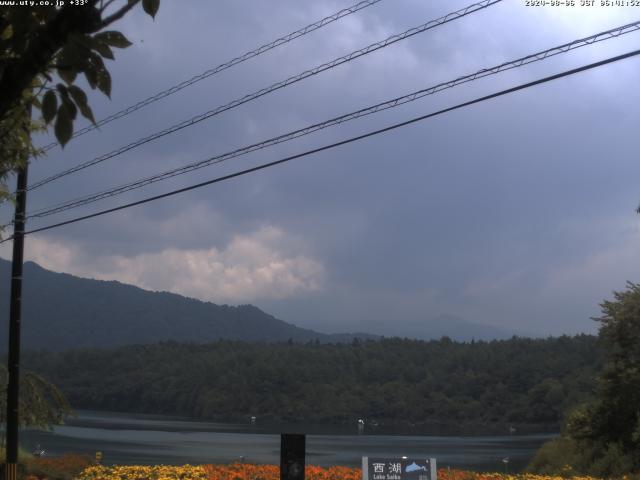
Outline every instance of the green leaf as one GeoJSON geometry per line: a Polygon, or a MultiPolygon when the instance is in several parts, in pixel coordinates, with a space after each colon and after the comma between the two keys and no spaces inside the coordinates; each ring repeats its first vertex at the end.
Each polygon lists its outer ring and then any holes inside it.
{"type": "Polygon", "coordinates": [[[54,130],[55,135],[62,148],[66,145],[71,138],[73,133],[73,122],[66,103],[62,103],[58,110],[54,130]]]}
{"type": "Polygon", "coordinates": [[[114,60],[114,56],[113,52],[109,46],[106,43],[97,41],[95,43],[94,41],[93,49],[95,50],[101,55],[105,58],[109,59],[114,60]]]}
{"type": "Polygon", "coordinates": [[[132,44],[121,32],[115,31],[107,31],[101,32],[92,37],[97,40],[113,47],[120,48],[126,48],[132,44]]]}
{"type": "Polygon", "coordinates": [[[91,56],[91,62],[95,65],[96,69],[96,81],[98,89],[102,91],[106,95],[110,98],[111,90],[111,77],[103,62],[102,58],[99,55],[93,54],[91,56]]]}
{"type": "Polygon", "coordinates": [[[81,64],[83,60],[86,56],[74,42],[68,41],[65,45],[56,59],[56,64],[58,65],[57,72],[59,76],[65,83],[70,84],[74,82],[81,64]]]}
{"type": "Polygon", "coordinates": [[[42,105],[42,114],[45,122],[48,124],[52,121],[55,116],[57,109],[57,98],[54,90],[50,90],[46,92],[43,98],[42,105]]]}
{"type": "Polygon", "coordinates": [[[104,68],[98,71],[98,88],[106,95],[110,98],[112,85],[110,73],[104,68]]]}
{"type": "Polygon", "coordinates": [[[69,92],[75,103],[79,109],[82,115],[89,120],[95,125],[96,123],[91,109],[88,104],[87,97],[86,93],[80,88],[74,85],[69,87],[69,92]]]}
{"type": "Polygon", "coordinates": [[[83,67],[84,73],[89,86],[94,90],[97,86],[98,80],[98,76],[96,67],[93,63],[91,57],[85,61],[83,67]]]}
{"type": "Polygon", "coordinates": [[[95,38],[87,35],[76,35],[74,38],[77,43],[88,51],[84,54],[88,57],[89,51],[94,50],[104,57],[112,60],[114,59],[114,55],[110,47],[106,43],[95,38]]]}
{"type": "Polygon", "coordinates": [[[57,86],[58,91],[59,91],[62,104],[65,106],[72,120],[75,120],[77,113],[77,108],[70,98],[69,93],[69,89],[65,86],[59,83],[57,86]]]}
{"type": "Polygon", "coordinates": [[[13,28],[12,24],[9,24],[2,32],[0,35],[0,39],[2,40],[6,40],[10,39],[13,35],[13,28]]]}
{"type": "Polygon", "coordinates": [[[66,86],[62,84],[58,83],[56,86],[56,88],[58,91],[61,97],[68,97],[68,90],[66,86]]]}
{"type": "Polygon", "coordinates": [[[58,76],[69,85],[73,83],[75,80],[77,75],[77,71],[72,67],[67,67],[63,68],[58,68],[57,71],[58,76]]]}
{"type": "Polygon", "coordinates": [[[71,101],[70,97],[68,95],[64,97],[62,97],[62,103],[65,105],[69,112],[69,114],[72,120],[75,120],[77,116],[78,109],[75,104],[71,101]]]}
{"type": "Polygon", "coordinates": [[[155,19],[155,17],[159,9],[160,4],[160,0],[142,0],[142,5],[145,12],[155,19]]]}

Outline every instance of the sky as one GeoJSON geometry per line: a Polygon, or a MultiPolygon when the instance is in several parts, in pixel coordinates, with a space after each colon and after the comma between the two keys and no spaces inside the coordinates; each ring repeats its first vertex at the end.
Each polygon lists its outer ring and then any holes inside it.
{"type": "MultiPolygon", "coordinates": [[[[430,321],[444,315],[537,336],[596,332],[600,303],[625,287],[627,281],[640,281],[640,216],[634,212],[640,201],[640,163],[637,159],[640,56],[478,104],[356,142],[214,185],[108,215],[27,236],[24,255],[48,269],[91,278],[117,280],[151,290],[168,291],[220,304],[253,304],[287,322],[326,333],[356,331],[390,335],[421,329],[427,335],[430,321]]],[[[490,7],[401,41],[28,193],[29,212],[233,149],[640,19],[640,7],[526,6],[525,0],[505,0],[490,7]]],[[[111,100],[94,91],[89,96],[96,118],[102,118],[356,2],[352,1],[164,0],[155,20],[136,10],[116,25],[134,44],[107,63],[114,82],[111,100]]],[[[36,181],[311,68],[473,3],[455,0],[382,0],[377,4],[194,85],[52,151],[31,163],[30,181],[36,181]]],[[[35,228],[175,189],[352,137],[491,93],[639,48],[640,31],[449,89],[405,105],[62,214],[29,221],[28,228],[35,228]]],[[[0,245],[0,257],[10,258],[10,243],[0,245]]],[[[0,212],[7,221],[11,212],[6,205],[0,212]]]]}

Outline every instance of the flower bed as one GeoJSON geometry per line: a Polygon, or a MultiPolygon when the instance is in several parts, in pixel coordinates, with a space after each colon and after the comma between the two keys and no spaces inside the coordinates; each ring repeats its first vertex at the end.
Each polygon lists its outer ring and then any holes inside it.
{"type": "MultiPolygon", "coordinates": [[[[87,468],[78,476],[76,480],[280,480],[279,467],[275,465],[262,465],[240,464],[236,463],[227,465],[179,466],[116,466],[112,467],[100,466],[92,466],[87,468]]],[[[438,473],[438,480],[564,480],[563,477],[557,477],[528,474],[516,474],[482,473],[458,470],[441,469],[438,473]]],[[[360,468],[338,467],[331,467],[325,468],[314,466],[306,466],[305,480],[361,480],[361,472],[360,468]]],[[[572,477],[572,480],[597,480],[591,477],[572,477]]]]}
{"type": "MultiPolygon", "coordinates": [[[[236,463],[227,465],[179,466],[91,466],[82,471],[76,480],[276,480],[280,479],[279,467],[275,465],[262,465],[240,464],[236,463]]],[[[358,480],[362,477],[360,469],[344,467],[334,467],[324,468],[307,465],[305,479],[310,480],[358,480]]]]}
{"type": "MultiPolygon", "coordinates": [[[[450,469],[440,469],[438,472],[438,480],[567,480],[566,477],[537,475],[528,473],[516,474],[492,473],[482,473],[467,471],[450,469]]],[[[575,476],[569,478],[572,480],[598,480],[592,477],[583,477],[575,476]]]]}
{"type": "MultiPolygon", "coordinates": [[[[56,460],[41,459],[40,473],[26,478],[45,480],[61,478],[79,480],[280,480],[279,466],[274,465],[259,465],[235,463],[226,465],[140,466],[113,466],[89,465],[79,473],[83,461],[88,462],[88,457],[66,456],[56,460]],[[48,470],[49,475],[42,473],[48,470]]],[[[481,473],[451,469],[439,469],[438,480],[567,480],[598,480],[591,477],[567,477],[524,474],[481,473]]],[[[361,480],[361,472],[360,468],[354,468],[337,466],[324,468],[315,466],[306,466],[305,480],[361,480]]],[[[624,477],[623,480],[640,480],[638,477],[624,477]]]]}

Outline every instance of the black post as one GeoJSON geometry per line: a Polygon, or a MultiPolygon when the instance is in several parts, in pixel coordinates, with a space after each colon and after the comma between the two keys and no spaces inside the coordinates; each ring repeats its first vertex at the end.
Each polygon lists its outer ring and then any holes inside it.
{"type": "Polygon", "coordinates": [[[280,480],[304,480],[305,474],[305,434],[281,434],[280,476],[280,480]]]}
{"type": "Polygon", "coordinates": [[[23,253],[24,249],[24,229],[26,205],[26,195],[28,162],[25,162],[25,166],[18,170],[16,196],[16,204],[14,220],[13,249],[12,263],[10,309],[7,398],[6,455],[5,480],[17,480],[18,447],[19,405],[20,351],[21,304],[22,288],[23,253]]]}

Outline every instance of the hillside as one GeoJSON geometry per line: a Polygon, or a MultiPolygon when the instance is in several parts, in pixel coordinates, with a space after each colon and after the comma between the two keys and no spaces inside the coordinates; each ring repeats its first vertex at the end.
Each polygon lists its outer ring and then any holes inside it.
{"type": "MultiPolygon", "coordinates": [[[[278,319],[251,305],[232,306],[209,303],[166,292],[153,292],[117,282],[79,278],[68,274],[51,272],[32,262],[25,262],[24,269],[22,346],[27,349],[62,350],[70,348],[102,348],[123,345],[156,343],[165,340],[188,342],[206,342],[223,339],[272,342],[292,340],[303,342],[317,339],[323,342],[350,341],[355,337],[351,334],[329,335],[298,327],[278,319]]],[[[10,281],[10,261],[0,260],[0,300],[2,307],[2,324],[0,328],[0,345],[7,345],[8,304],[10,281]]],[[[372,338],[366,334],[358,334],[362,338],[372,338]]]]}
{"type": "MultiPolygon", "coordinates": [[[[49,271],[32,262],[26,262],[24,266],[22,346],[27,349],[62,350],[70,348],[105,348],[124,345],[149,344],[167,340],[204,343],[222,339],[246,341],[275,342],[291,340],[298,342],[317,340],[323,343],[338,342],[351,342],[354,338],[378,340],[379,336],[361,332],[327,334],[299,327],[281,320],[252,305],[228,306],[206,302],[167,292],[154,292],[118,282],[81,278],[68,274],[49,271]]],[[[388,322],[389,336],[413,338],[427,340],[446,336],[459,341],[503,339],[522,333],[496,327],[469,322],[453,315],[426,316],[424,320],[392,319],[388,322]]],[[[0,350],[4,350],[7,340],[8,303],[10,282],[10,262],[0,259],[0,310],[2,314],[0,326],[0,350]]]]}
{"type": "Polygon", "coordinates": [[[515,339],[486,342],[458,343],[447,339],[429,342],[395,339],[337,344],[248,343],[223,341],[202,345],[167,342],[157,345],[135,346],[106,350],[77,350],[53,353],[32,353],[24,356],[24,367],[33,369],[60,387],[75,408],[183,415],[203,419],[246,422],[254,414],[263,422],[294,422],[355,425],[358,418],[366,419],[368,425],[378,425],[381,431],[437,433],[507,433],[511,424],[521,433],[535,431],[558,431],[563,413],[588,397],[594,388],[596,372],[601,368],[602,356],[596,336],[582,336],[544,339],[515,339]]]}

